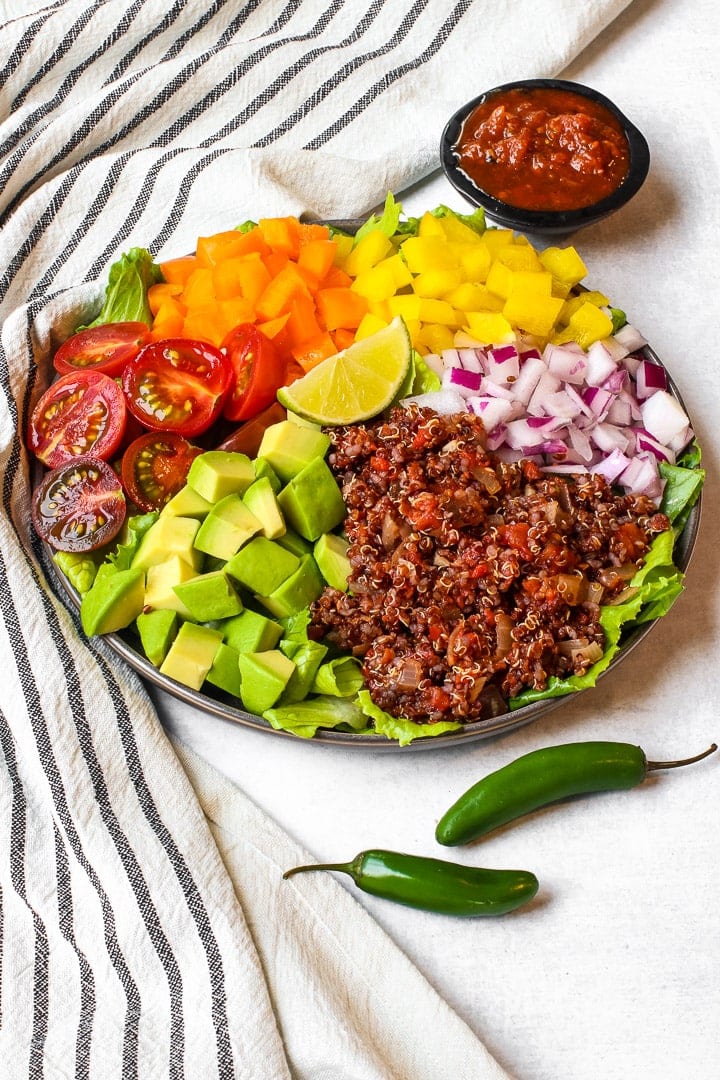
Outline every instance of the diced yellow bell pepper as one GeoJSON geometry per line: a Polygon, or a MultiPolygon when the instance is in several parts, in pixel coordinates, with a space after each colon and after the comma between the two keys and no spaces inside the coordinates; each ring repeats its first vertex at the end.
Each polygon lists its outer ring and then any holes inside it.
{"type": "Polygon", "coordinates": [[[467,322],[467,329],[473,338],[482,344],[501,344],[513,342],[516,336],[510,323],[501,313],[481,312],[471,312],[466,312],[467,322]]]}
{"type": "Polygon", "coordinates": [[[574,313],[586,303],[591,303],[598,307],[609,306],[609,299],[603,294],[596,291],[586,291],[567,299],[562,309],[559,321],[564,324],[568,323],[574,313]]]}
{"type": "Polygon", "coordinates": [[[418,296],[414,294],[406,294],[404,295],[398,295],[388,298],[386,305],[391,317],[401,316],[407,323],[412,320],[421,321],[421,309],[422,299],[418,296]]]}
{"type": "Polygon", "coordinates": [[[334,258],[334,264],[339,266],[343,265],[351,251],[354,243],[354,237],[342,234],[336,234],[333,238],[336,244],[336,248],[334,258]]]}
{"type": "Polygon", "coordinates": [[[587,349],[593,342],[607,338],[612,332],[612,319],[603,311],[593,303],[585,301],[572,315],[565,331],[561,332],[564,341],[575,340],[583,349],[587,349]]]}
{"type": "Polygon", "coordinates": [[[543,266],[533,247],[528,244],[516,244],[504,245],[497,254],[497,259],[505,265],[514,271],[533,272],[543,272],[543,266]]]}
{"type": "Polygon", "coordinates": [[[392,266],[388,265],[391,260],[387,259],[359,273],[349,288],[365,297],[370,301],[377,301],[386,300],[395,294],[397,287],[392,266]]]}
{"type": "Polygon", "coordinates": [[[444,297],[453,307],[462,311],[476,310],[495,311],[501,311],[504,304],[503,298],[491,293],[485,285],[469,282],[463,282],[444,297]]]}
{"type": "Polygon", "coordinates": [[[356,340],[370,336],[388,325],[388,322],[372,312],[368,312],[363,317],[356,331],[355,336],[356,340]]]}
{"type": "Polygon", "coordinates": [[[420,298],[420,320],[424,323],[435,323],[450,326],[460,326],[460,318],[454,308],[446,301],[442,299],[426,298],[420,298]]]}
{"type": "Polygon", "coordinates": [[[550,296],[552,289],[552,275],[545,271],[538,272],[522,270],[514,270],[510,284],[510,295],[517,293],[550,296]]]}
{"type": "Polygon", "coordinates": [[[513,325],[528,333],[544,339],[550,335],[556,323],[563,305],[563,300],[549,295],[543,295],[526,291],[513,291],[508,298],[503,309],[503,316],[513,325]]]}
{"type": "Polygon", "coordinates": [[[397,290],[409,285],[412,283],[412,275],[404,259],[398,252],[387,257],[381,265],[386,266],[391,270],[397,290]]]}
{"type": "Polygon", "coordinates": [[[354,277],[366,270],[374,266],[389,253],[393,250],[390,239],[379,229],[374,229],[358,240],[346,257],[342,265],[346,272],[354,277]]]}
{"type": "Polygon", "coordinates": [[[431,353],[440,353],[446,349],[450,349],[454,347],[454,332],[447,326],[436,324],[426,324],[421,327],[417,335],[417,346],[419,350],[425,349],[431,353]]]}
{"type": "Polygon", "coordinates": [[[494,258],[502,247],[508,244],[514,243],[514,235],[511,229],[492,228],[488,228],[481,238],[494,258]]]}
{"type": "Polygon", "coordinates": [[[412,290],[421,297],[442,297],[462,283],[462,274],[459,268],[446,267],[439,269],[426,271],[417,275],[412,281],[412,290]]]}
{"type": "Polygon", "coordinates": [[[464,244],[475,244],[480,240],[481,235],[456,217],[452,216],[447,216],[439,220],[444,233],[447,239],[452,242],[456,242],[464,244]]]}
{"type": "Polygon", "coordinates": [[[581,281],[587,273],[587,269],[582,259],[574,247],[570,246],[565,248],[549,247],[539,254],[540,261],[545,268],[552,273],[553,277],[571,286],[581,281]]]}
{"type": "Polygon", "coordinates": [[[421,273],[442,268],[454,268],[457,263],[456,257],[445,239],[444,235],[440,236],[431,235],[425,236],[409,237],[403,241],[400,249],[410,271],[415,274],[421,273]]]}
{"type": "Polygon", "coordinates": [[[466,280],[472,282],[485,282],[492,262],[492,257],[489,249],[482,238],[476,245],[463,245],[459,255],[459,262],[466,280]]]}
{"type": "Polygon", "coordinates": [[[418,225],[418,236],[423,237],[435,236],[445,239],[446,233],[442,221],[430,212],[426,211],[422,216],[418,225]]]}
{"type": "Polygon", "coordinates": [[[493,293],[506,299],[511,293],[514,273],[511,269],[497,259],[492,262],[486,281],[487,288],[493,293]]]}

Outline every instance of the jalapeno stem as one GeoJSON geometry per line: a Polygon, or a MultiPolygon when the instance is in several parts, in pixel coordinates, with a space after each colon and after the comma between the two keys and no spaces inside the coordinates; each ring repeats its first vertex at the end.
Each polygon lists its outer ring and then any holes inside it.
{"type": "Polygon", "coordinates": [[[352,864],[344,863],[342,864],[322,864],[304,865],[291,868],[283,873],[283,879],[287,879],[298,873],[312,871],[336,871],[348,873],[352,873],[352,864]]]}
{"type": "Polygon", "coordinates": [[[646,771],[662,770],[679,767],[697,762],[705,758],[717,750],[717,743],[712,743],[708,749],[692,757],[678,760],[663,762],[646,761],[646,771]]]}

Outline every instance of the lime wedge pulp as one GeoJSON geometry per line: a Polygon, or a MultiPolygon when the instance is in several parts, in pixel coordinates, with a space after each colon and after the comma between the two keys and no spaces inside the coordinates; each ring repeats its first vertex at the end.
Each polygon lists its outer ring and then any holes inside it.
{"type": "Polygon", "coordinates": [[[407,375],[412,362],[412,346],[406,324],[397,316],[389,325],[369,336],[353,343],[345,350],[322,361],[298,380],[278,390],[277,399],[286,408],[306,419],[322,425],[335,426],[356,423],[376,416],[391,404],[407,375]]]}

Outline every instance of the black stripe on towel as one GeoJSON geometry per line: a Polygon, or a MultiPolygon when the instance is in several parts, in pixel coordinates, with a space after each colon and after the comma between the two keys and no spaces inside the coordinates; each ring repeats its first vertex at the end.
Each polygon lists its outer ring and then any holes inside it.
{"type": "Polygon", "coordinates": [[[80,1008],[75,1047],[75,1059],[74,1080],[90,1080],[90,1060],[95,1004],[95,978],[87,958],[76,942],[74,928],[74,909],[69,864],[64,840],[55,822],[54,827],[58,907],[58,922],[61,932],[76,954],[79,968],[80,994],[80,1008]]]}
{"type": "Polygon", "coordinates": [[[462,18],[472,6],[473,0],[460,0],[430,43],[417,57],[387,72],[383,78],[375,82],[356,103],[331,125],[320,134],[305,144],[304,150],[316,150],[323,146],[355,119],[375,100],[399,79],[429,60],[438,53],[451,33],[456,29],[462,18]]]}
{"type": "Polygon", "coordinates": [[[24,790],[18,771],[14,740],[5,716],[0,711],[0,743],[12,788],[9,865],[11,883],[18,898],[26,905],[32,920],[34,936],[33,981],[33,1012],[31,1029],[28,1033],[29,1039],[28,1073],[31,1078],[42,1078],[44,1051],[48,1032],[49,992],[49,952],[47,931],[42,920],[28,898],[25,870],[27,818],[27,808],[24,790]]]}

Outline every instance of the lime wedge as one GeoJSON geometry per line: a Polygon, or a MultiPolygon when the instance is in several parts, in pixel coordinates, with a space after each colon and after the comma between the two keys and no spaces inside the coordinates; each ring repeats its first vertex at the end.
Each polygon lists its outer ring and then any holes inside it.
{"type": "Polygon", "coordinates": [[[376,416],[392,403],[406,378],[412,362],[412,346],[406,324],[397,316],[391,323],[374,334],[353,343],[345,350],[324,360],[295,382],[278,390],[277,397],[283,406],[306,419],[322,425],[334,426],[356,423],[376,416]]]}

